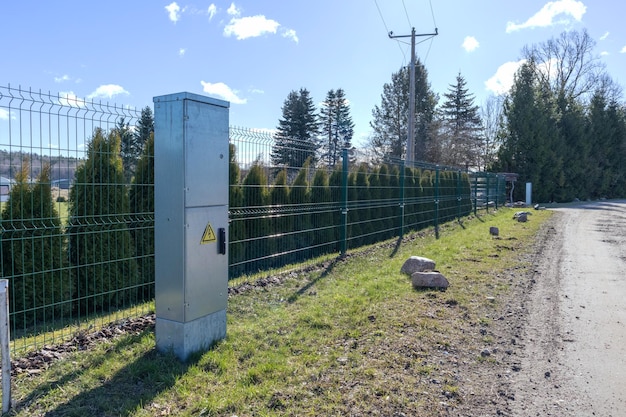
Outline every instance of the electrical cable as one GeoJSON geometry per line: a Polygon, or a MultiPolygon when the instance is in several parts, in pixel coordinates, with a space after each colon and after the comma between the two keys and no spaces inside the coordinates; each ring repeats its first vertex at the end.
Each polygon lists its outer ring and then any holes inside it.
{"type": "Polygon", "coordinates": [[[407,22],[409,23],[409,27],[413,27],[409,18],[408,11],[407,13],[406,5],[404,0],[402,0],[402,2],[405,13],[406,19],[407,17],[407,22]]]}

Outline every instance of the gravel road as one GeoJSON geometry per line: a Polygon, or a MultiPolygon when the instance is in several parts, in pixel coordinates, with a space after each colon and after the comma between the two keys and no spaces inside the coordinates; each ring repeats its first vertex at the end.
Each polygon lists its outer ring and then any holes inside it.
{"type": "Polygon", "coordinates": [[[626,417],[626,201],[604,201],[557,209],[538,260],[534,276],[534,285],[526,305],[528,313],[523,328],[523,347],[519,353],[521,365],[510,387],[515,393],[515,401],[508,402],[512,416],[579,416],[626,417]]]}

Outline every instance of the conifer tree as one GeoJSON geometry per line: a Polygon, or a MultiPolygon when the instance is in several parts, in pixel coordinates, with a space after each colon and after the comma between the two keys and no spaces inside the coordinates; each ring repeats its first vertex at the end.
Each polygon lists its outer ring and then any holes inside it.
{"type": "Polygon", "coordinates": [[[331,201],[331,193],[329,185],[329,177],[325,169],[316,170],[311,188],[311,201],[314,205],[314,211],[312,215],[312,227],[316,230],[313,236],[314,256],[330,252],[330,246],[333,240],[333,230],[334,228],[330,203],[331,201]]]}
{"type": "Polygon", "coordinates": [[[311,159],[307,159],[298,173],[290,188],[290,203],[297,209],[301,210],[300,214],[294,218],[294,242],[297,260],[307,259],[310,255],[310,247],[313,240],[313,233],[311,220],[311,216],[306,209],[311,201],[309,184],[308,180],[309,174],[309,170],[311,159]]]}
{"type": "Polygon", "coordinates": [[[350,112],[349,103],[342,88],[335,90],[330,90],[327,94],[326,98],[322,104],[320,115],[320,127],[322,139],[322,150],[321,159],[328,167],[335,167],[337,163],[341,160],[341,153],[344,148],[349,149],[352,147],[351,142],[354,131],[354,125],[350,112]]]}
{"type": "Polygon", "coordinates": [[[245,247],[243,242],[245,238],[245,226],[243,217],[239,214],[241,209],[244,205],[244,199],[243,190],[240,183],[240,170],[236,155],[236,148],[234,144],[229,144],[229,204],[230,212],[229,236],[228,240],[229,244],[229,267],[230,278],[241,275],[244,271],[244,266],[242,263],[245,259],[245,247]]]}
{"type": "Polygon", "coordinates": [[[2,275],[9,280],[9,303],[14,320],[20,321],[20,325],[29,325],[36,321],[60,319],[70,308],[70,276],[67,267],[64,239],[61,229],[61,223],[53,203],[50,182],[50,165],[44,164],[35,184],[31,185],[28,178],[29,170],[29,162],[26,158],[15,178],[15,182],[9,194],[9,198],[2,210],[3,231],[2,236],[2,275]]]}
{"type": "Polygon", "coordinates": [[[310,158],[310,164],[314,166],[316,159],[316,153],[319,146],[318,134],[319,130],[318,118],[313,100],[308,90],[302,88],[298,91],[291,91],[286,99],[282,108],[282,117],[276,130],[275,139],[271,154],[271,160],[273,165],[281,167],[299,168],[303,166],[306,160],[310,158]]]}
{"type": "MultiPolygon", "coordinates": [[[[409,69],[404,67],[392,75],[391,83],[384,83],[380,106],[376,105],[372,112],[373,120],[369,123],[373,130],[369,145],[378,160],[396,159],[405,157],[408,130],[409,110],[409,69]]],[[[432,92],[428,79],[428,74],[423,64],[418,59],[415,69],[416,76],[415,81],[415,121],[415,151],[414,160],[418,161],[425,160],[426,150],[429,146],[433,135],[432,128],[437,100],[437,96],[432,92]]]]}
{"type": "Polygon", "coordinates": [[[246,255],[245,259],[249,260],[249,272],[260,270],[267,268],[268,264],[266,257],[268,253],[267,237],[270,232],[270,228],[269,219],[260,213],[260,208],[268,205],[267,177],[263,167],[257,160],[252,166],[244,179],[243,184],[244,207],[252,209],[254,214],[248,215],[244,221],[246,245],[246,255]]]}
{"type": "Polygon", "coordinates": [[[149,300],[154,298],[155,262],[154,255],[154,134],[150,133],[149,139],[146,141],[142,155],[137,164],[136,170],[129,193],[131,221],[131,227],[130,231],[133,238],[135,252],[139,268],[140,278],[140,286],[138,293],[141,300],[149,300]]]}
{"type": "Polygon", "coordinates": [[[138,271],[131,235],[126,224],[125,217],[129,211],[129,201],[126,189],[120,153],[120,135],[114,128],[108,135],[101,129],[97,127],[87,149],[87,160],[76,170],[74,183],[70,189],[69,222],[67,229],[69,243],[69,259],[73,267],[75,298],[79,300],[79,308],[84,312],[90,313],[124,306],[137,300],[134,289],[138,283],[138,271]]]}
{"type": "Polygon", "coordinates": [[[290,206],[290,192],[287,181],[287,172],[284,168],[276,175],[273,186],[270,192],[270,203],[272,207],[271,232],[274,237],[270,243],[270,251],[277,260],[273,266],[279,266],[287,262],[287,255],[282,255],[278,258],[276,255],[282,253],[287,254],[293,246],[293,236],[290,232],[292,231],[294,214],[289,210],[290,206]]]}
{"type": "Polygon", "coordinates": [[[484,144],[481,119],[479,113],[479,107],[474,104],[474,96],[470,94],[463,76],[459,73],[456,78],[456,83],[449,86],[448,92],[444,94],[445,100],[440,109],[443,133],[440,138],[443,142],[440,147],[443,151],[442,160],[436,162],[448,165],[477,168],[480,164],[481,150],[484,144]]]}

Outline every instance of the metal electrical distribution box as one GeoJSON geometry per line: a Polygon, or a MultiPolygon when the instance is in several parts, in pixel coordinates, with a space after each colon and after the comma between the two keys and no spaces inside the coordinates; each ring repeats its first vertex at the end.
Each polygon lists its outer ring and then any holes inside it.
{"type": "Polygon", "coordinates": [[[157,348],[164,350],[172,349],[184,361],[190,353],[207,348],[226,334],[226,316],[228,269],[228,257],[227,250],[229,163],[228,117],[228,102],[189,93],[180,93],[154,97],[155,109],[155,234],[156,328],[157,348]]]}

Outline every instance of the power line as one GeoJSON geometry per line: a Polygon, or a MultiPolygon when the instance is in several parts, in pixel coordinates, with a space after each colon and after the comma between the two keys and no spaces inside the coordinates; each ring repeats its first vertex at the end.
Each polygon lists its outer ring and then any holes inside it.
{"type": "Polygon", "coordinates": [[[405,13],[407,20],[408,24],[409,22],[409,27],[413,27],[413,25],[411,23],[407,10],[406,5],[404,0],[402,0],[402,2],[405,13]]]}
{"type": "Polygon", "coordinates": [[[432,17],[434,26],[437,27],[439,26],[436,24],[434,12],[432,4],[432,0],[429,0],[431,12],[432,17]]]}
{"type": "MultiPolygon", "coordinates": [[[[383,15],[377,1],[378,0],[374,0],[376,6],[380,17],[383,24],[385,28],[386,33],[390,33],[390,32],[384,19],[383,15]]],[[[397,44],[404,59],[403,62],[406,62],[406,54],[401,45],[399,44],[402,43],[408,45],[408,43],[404,42],[397,41],[397,44]]],[[[406,13],[406,9],[405,7],[405,11],[406,13]]],[[[408,19],[408,14],[407,17],[408,19]]]]}

